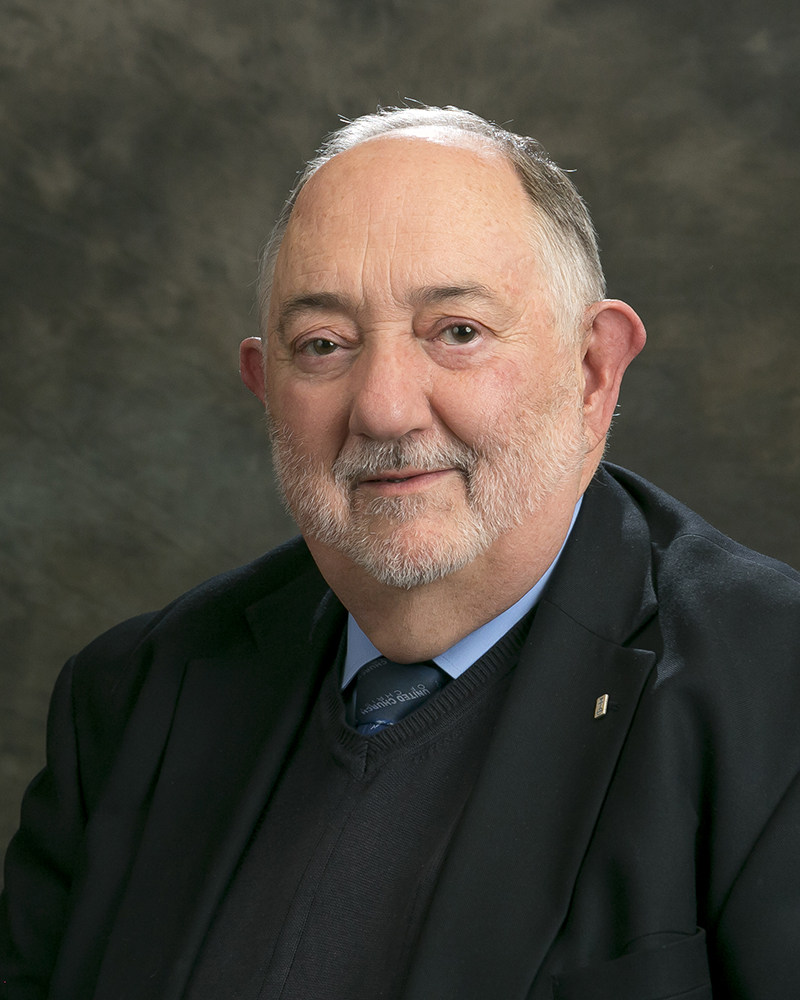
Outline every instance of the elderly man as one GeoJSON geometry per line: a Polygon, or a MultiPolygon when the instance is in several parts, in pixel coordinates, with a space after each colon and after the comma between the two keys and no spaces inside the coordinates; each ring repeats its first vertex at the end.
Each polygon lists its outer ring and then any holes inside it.
{"type": "Polygon", "coordinates": [[[662,1000],[669,997],[789,998],[800,995],[799,577],[791,569],[734,544],[649,483],[600,462],[624,370],[644,344],[643,326],[629,305],[606,299],[591,221],[569,180],[535,144],[455,109],[399,109],[359,119],[336,133],[300,179],[265,253],[262,295],[264,336],[241,345],[241,377],[266,406],[276,468],[303,538],[99,638],[66,666],[53,697],[48,766],[31,786],[9,856],[2,933],[2,995],[10,998],[391,1000],[662,1000]]]}

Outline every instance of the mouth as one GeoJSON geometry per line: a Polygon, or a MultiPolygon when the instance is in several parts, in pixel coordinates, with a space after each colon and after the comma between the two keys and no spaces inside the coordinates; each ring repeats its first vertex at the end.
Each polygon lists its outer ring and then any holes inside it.
{"type": "Polygon", "coordinates": [[[458,471],[452,468],[429,470],[416,469],[406,470],[388,470],[357,481],[356,488],[366,488],[370,490],[398,492],[411,489],[416,490],[435,484],[450,473],[458,471]]]}

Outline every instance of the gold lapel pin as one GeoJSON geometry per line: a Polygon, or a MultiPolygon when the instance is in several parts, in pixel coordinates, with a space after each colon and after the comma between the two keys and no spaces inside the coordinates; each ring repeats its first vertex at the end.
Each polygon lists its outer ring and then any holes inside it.
{"type": "Polygon", "coordinates": [[[604,716],[607,712],[609,698],[609,694],[604,694],[597,698],[594,713],[594,718],[596,719],[604,716]]]}

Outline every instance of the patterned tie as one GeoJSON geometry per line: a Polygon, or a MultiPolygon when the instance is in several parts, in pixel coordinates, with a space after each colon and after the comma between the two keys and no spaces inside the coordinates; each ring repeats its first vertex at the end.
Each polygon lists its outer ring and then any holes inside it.
{"type": "Polygon", "coordinates": [[[402,664],[391,661],[381,656],[365,664],[358,672],[356,686],[355,713],[355,729],[363,735],[372,735],[404,718],[419,707],[432,695],[446,684],[450,678],[433,662],[402,664]]]}

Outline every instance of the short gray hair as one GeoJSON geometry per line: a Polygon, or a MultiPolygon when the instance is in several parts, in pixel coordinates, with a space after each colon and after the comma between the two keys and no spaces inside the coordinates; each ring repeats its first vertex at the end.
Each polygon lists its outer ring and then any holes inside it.
{"type": "Polygon", "coordinates": [[[379,108],[377,112],[350,121],[327,137],[316,156],[309,161],[291,192],[261,254],[258,289],[258,300],[263,327],[265,325],[278,253],[299,193],[314,174],[333,157],[366,141],[395,131],[427,127],[440,127],[483,137],[503,155],[515,170],[535,210],[534,241],[546,250],[544,263],[549,272],[554,320],[566,343],[571,344],[582,335],[581,321],[586,307],[605,296],[605,281],[600,263],[597,236],[586,205],[568,175],[553,162],[537,140],[515,134],[471,112],[452,107],[422,107],[379,108]]]}

